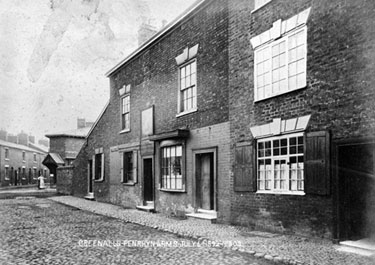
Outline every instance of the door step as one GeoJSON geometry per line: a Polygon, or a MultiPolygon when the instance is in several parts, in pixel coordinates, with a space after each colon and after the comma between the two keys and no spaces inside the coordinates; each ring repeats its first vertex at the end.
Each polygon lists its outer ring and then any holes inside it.
{"type": "Polygon", "coordinates": [[[94,193],[89,193],[85,196],[83,197],[87,200],[91,200],[94,201],[95,200],[94,195],[94,193]]]}
{"type": "Polygon", "coordinates": [[[360,239],[362,240],[352,241],[344,241],[340,242],[339,247],[336,249],[339,251],[347,252],[365,256],[371,256],[375,255],[375,241],[370,239],[360,239]]]}
{"type": "Polygon", "coordinates": [[[139,210],[140,210],[148,212],[155,212],[154,203],[153,201],[148,201],[147,200],[146,205],[141,205],[135,207],[139,210]]]}
{"type": "Polygon", "coordinates": [[[207,220],[211,222],[212,223],[216,223],[217,217],[217,212],[213,210],[210,210],[198,209],[198,211],[194,213],[189,213],[185,215],[190,218],[194,218],[198,219],[207,220]]]}

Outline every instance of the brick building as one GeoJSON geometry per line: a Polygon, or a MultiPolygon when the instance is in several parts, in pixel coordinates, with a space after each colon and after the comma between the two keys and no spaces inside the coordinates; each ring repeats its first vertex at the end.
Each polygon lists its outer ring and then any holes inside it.
{"type": "Polygon", "coordinates": [[[87,138],[87,143],[81,151],[75,163],[74,184],[76,195],[86,195],[88,190],[96,199],[133,207],[146,208],[170,214],[175,214],[201,209],[215,217],[218,211],[220,219],[228,219],[230,202],[219,198],[229,197],[229,138],[228,77],[228,19],[226,1],[201,1],[139,48],[131,55],[107,73],[110,80],[110,100],[102,115],[87,138]],[[94,180],[88,187],[87,174],[91,175],[94,180]]]}
{"type": "Polygon", "coordinates": [[[373,73],[375,66],[375,30],[375,22],[372,18],[375,5],[373,1],[289,1],[274,0],[270,1],[255,1],[256,7],[248,1],[229,1],[229,57],[230,65],[229,71],[231,140],[232,155],[231,160],[234,171],[234,186],[231,190],[231,223],[246,225],[268,230],[339,239],[353,239],[373,235],[375,214],[374,205],[374,129],[375,125],[373,73]]]}
{"type": "Polygon", "coordinates": [[[75,162],[73,184],[74,194],[131,207],[147,208],[171,214],[183,212],[204,212],[217,217],[218,221],[280,232],[337,239],[352,239],[374,234],[374,168],[375,124],[373,74],[375,66],[375,27],[372,15],[375,5],[372,1],[265,0],[261,1],[235,0],[204,0],[196,4],[113,68],[107,74],[110,79],[110,100],[89,134],[75,162]]]}
{"type": "Polygon", "coordinates": [[[2,140],[0,140],[0,186],[13,186],[20,185],[37,184],[37,177],[41,175],[46,176],[49,174],[48,169],[42,165],[42,161],[46,155],[46,152],[23,145],[10,142],[2,140]]]}

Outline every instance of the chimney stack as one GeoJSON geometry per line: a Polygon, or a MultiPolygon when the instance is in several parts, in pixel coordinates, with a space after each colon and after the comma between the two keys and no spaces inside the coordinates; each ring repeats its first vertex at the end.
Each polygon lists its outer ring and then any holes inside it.
{"type": "Polygon", "coordinates": [[[138,30],[138,45],[140,46],[150,39],[151,37],[157,33],[157,30],[152,26],[148,23],[142,23],[139,29],[138,30]]]}

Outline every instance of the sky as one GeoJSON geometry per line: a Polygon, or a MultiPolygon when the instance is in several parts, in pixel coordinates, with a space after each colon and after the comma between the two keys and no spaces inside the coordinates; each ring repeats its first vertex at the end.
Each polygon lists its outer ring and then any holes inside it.
{"type": "Polygon", "coordinates": [[[170,22],[192,4],[195,0],[0,0],[0,129],[4,129],[13,135],[23,131],[41,139],[47,134],[71,130],[76,128],[78,118],[84,118],[88,121],[95,121],[109,99],[109,80],[104,74],[138,47],[137,32],[141,23],[148,22],[160,30],[163,20],[170,22]]]}

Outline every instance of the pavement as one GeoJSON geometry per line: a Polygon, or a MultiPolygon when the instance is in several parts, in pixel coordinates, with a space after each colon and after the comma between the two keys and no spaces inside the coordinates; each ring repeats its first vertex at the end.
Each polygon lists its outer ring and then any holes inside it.
{"type": "MultiPolygon", "coordinates": [[[[28,196],[19,196],[13,199],[6,199],[0,200],[0,264],[13,265],[62,264],[66,265],[75,264],[99,265],[126,264],[204,264],[212,265],[227,264],[273,265],[273,262],[262,259],[258,259],[249,253],[236,251],[229,248],[209,246],[209,242],[201,242],[198,246],[198,240],[183,237],[157,229],[86,211],[55,202],[66,199],[78,202],[73,197],[56,197],[52,200],[28,196]]],[[[91,204],[92,210],[98,204],[91,204]]]]}
{"type": "Polygon", "coordinates": [[[193,219],[187,219],[183,220],[169,217],[158,213],[153,213],[145,212],[133,209],[126,209],[122,207],[106,203],[91,201],[80,198],[69,196],[57,196],[49,198],[50,200],[74,207],[82,210],[117,219],[127,223],[137,224],[145,227],[149,227],[156,231],[169,232],[184,238],[207,244],[209,243],[216,247],[233,250],[239,253],[244,253],[252,255],[260,260],[269,261],[279,264],[288,264],[329,265],[333,264],[348,265],[371,265],[375,264],[375,256],[363,256],[355,254],[338,251],[339,246],[328,240],[298,237],[298,236],[276,234],[258,231],[254,231],[247,228],[221,224],[213,224],[205,220],[193,219]]]}

